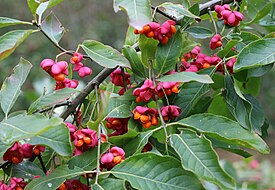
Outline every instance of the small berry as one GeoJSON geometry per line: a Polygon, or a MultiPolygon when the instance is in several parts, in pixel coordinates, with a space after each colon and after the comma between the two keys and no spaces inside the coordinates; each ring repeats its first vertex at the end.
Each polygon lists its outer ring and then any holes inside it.
{"type": "Polygon", "coordinates": [[[214,35],[210,42],[210,48],[213,50],[217,49],[217,48],[222,46],[222,39],[220,35],[219,34],[215,34],[217,35],[214,35]]]}

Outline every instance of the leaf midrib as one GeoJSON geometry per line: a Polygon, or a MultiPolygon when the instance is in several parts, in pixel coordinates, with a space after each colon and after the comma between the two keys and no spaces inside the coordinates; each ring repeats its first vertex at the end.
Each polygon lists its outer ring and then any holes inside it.
{"type": "Polygon", "coordinates": [[[140,176],[125,172],[111,171],[111,173],[114,173],[120,175],[127,175],[132,177],[139,178],[146,181],[146,180],[149,181],[153,182],[157,184],[160,184],[166,186],[170,187],[169,186],[180,189],[189,190],[191,190],[184,187],[177,186],[169,183],[165,183],[160,181],[157,181],[153,179],[147,178],[140,176]]]}
{"type": "Polygon", "coordinates": [[[175,136],[177,136],[180,140],[186,147],[189,151],[196,159],[197,160],[198,160],[200,164],[201,162],[201,164],[210,174],[214,179],[215,177],[215,175],[209,170],[207,166],[204,165],[204,164],[197,156],[188,145],[188,144],[185,143],[180,136],[181,135],[175,134],[175,136]]]}
{"type": "MultiPolygon", "coordinates": [[[[83,45],[81,46],[88,51],[91,51],[89,52],[93,53],[98,56],[101,57],[101,58],[111,62],[111,63],[114,62],[117,64],[114,64],[115,66],[110,67],[113,68],[117,66],[118,65],[125,65],[121,63],[123,62],[121,61],[119,61],[111,59],[107,57],[105,57],[94,51],[88,48],[87,46],[83,45]]],[[[117,55],[117,52],[111,52],[113,53],[117,55]]],[[[98,61],[99,64],[102,64],[101,61],[98,61]]],[[[100,44],[95,44],[94,42],[94,45],[98,45],[100,44]]],[[[118,58],[120,58],[119,56],[118,58]]]]}

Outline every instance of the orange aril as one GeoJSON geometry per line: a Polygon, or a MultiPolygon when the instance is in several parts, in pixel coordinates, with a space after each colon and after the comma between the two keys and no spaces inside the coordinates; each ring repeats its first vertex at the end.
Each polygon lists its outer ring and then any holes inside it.
{"type": "Polygon", "coordinates": [[[145,123],[142,123],[142,124],[144,128],[150,128],[151,124],[150,120],[149,122],[145,123]]]}
{"type": "Polygon", "coordinates": [[[87,144],[90,144],[91,143],[91,139],[88,137],[83,137],[83,141],[87,144]]]}
{"type": "Polygon", "coordinates": [[[140,119],[141,114],[139,112],[135,112],[134,114],[134,118],[135,120],[140,119]]]}
{"type": "Polygon", "coordinates": [[[65,75],[61,73],[57,75],[54,75],[54,79],[59,82],[63,82],[65,79],[65,75]]]}
{"type": "Polygon", "coordinates": [[[140,117],[140,121],[143,123],[147,123],[149,120],[149,116],[145,115],[141,115],[140,117]]]}
{"type": "Polygon", "coordinates": [[[155,117],[153,117],[151,121],[152,123],[152,125],[157,126],[158,124],[158,119],[155,117]]]}
{"type": "Polygon", "coordinates": [[[77,145],[75,146],[80,147],[84,144],[84,141],[81,139],[77,141],[77,145]]]}

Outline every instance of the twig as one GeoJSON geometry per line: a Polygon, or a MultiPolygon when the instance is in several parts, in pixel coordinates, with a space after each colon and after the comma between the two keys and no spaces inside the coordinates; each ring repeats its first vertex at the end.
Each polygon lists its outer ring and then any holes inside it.
{"type": "Polygon", "coordinates": [[[174,20],[178,25],[179,22],[175,17],[166,13],[162,11],[157,7],[155,7],[151,5],[151,9],[152,9],[158,13],[172,20],[174,20]]]}
{"type": "Polygon", "coordinates": [[[218,5],[229,4],[236,1],[239,2],[243,1],[241,0],[213,0],[211,1],[210,1],[206,3],[200,5],[200,15],[206,14],[209,10],[209,7],[212,11],[213,10],[215,5],[220,4],[218,5]]]}
{"type": "Polygon", "coordinates": [[[76,126],[79,126],[80,124],[78,121],[78,115],[81,108],[82,103],[80,103],[77,108],[78,109],[74,112],[74,116],[72,124],[73,123],[75,122],[76,126]]]}
{"type": "MultiPolygon", "coordinates": [[[[33,25],[37,27],[46,38],[50,41],[51,41],[51,43],[61,51],[69,55],[73,56],[74,52],[75,51],[69,51],[62,47],[51,39],[45,32],[45,31],[42,30],[41,25],[37,25],[39,24],[35,22],[33,22],[33,25]]],[[[87,55],[83,55],[84,58],[90,58],[88,59],[93,60],[87,55]]]]}
{"type": "Polygon", "coordinates": [[[36,157],[39,159],[39,160],[42,167],[44,173],[46,174],[47,172],[47,170],[44,163],[40,154],[36,157]]]}
{"type": "Polygon", "coordinates": [[[124,87],[123,87],[126,93],[127,87],[127,83],[125,74],[124,69],[123,67],[120,67],[123,80],[123,83],[124,87]]]}
{"type": "Polygon", "coordinates": [[[43,113],[51,110],[59,107],[66,106],[70,106],[71,105],[71,101],[68,101],[64,103],[60,103],[48,108],[41,110],[37,110],[33,113],[43,113]]]}
{"type": "Polygon", "coordinates": [[[94,90],[95,86],[98,85],[110,75],[116,68],[108,69],[110,68],[104,68],[97,76],[90,81],[87,85],[78,95],[72,102],[71,106],[70,106],[59,116],[65,120],[70,114],[74,112],[78,105],[83,102],[86,96],[93,90],[94,90]]]}
{"type": "Polygon", "coordinates": [[[101,151],[100,153],[101,145],[101,122],[98,127],[98,140],[97,155],[97,162],[96,173],[95,184],[98,184],[98,180],[100,172],[101,172],[100,169],[100,159],[101,151]]]}
{"type": "MultiPolygon", "coordinates": [[[[200,15],[206,14],[209,10],[209,7],[212,11],[213,10],[215,5],[219,4],[221,5],[225,4],[229,4],[233,2],[240,2],[243,0],[213,0],[206,3],[202,4],[200,4],[200,15]]],[[[181,20],[177,20],[174,16],[168,14],[161,10],[157,7],[155,7],[151,5],[151,8],[154,10],[158,13],[170,19],[175,21],[178,25],[179,24],[181,20]]]]}
{"type": "MultiPolygon", "coordinates": [[[[97,162],[96,173],[95,184],[98,184],[98,180],[100,172],[100,156],[101,140],[101,127],[102,123],[99,123],[98,128],[98,140],[97,155],[97,162]]],[[[95,88],[96,97],[97,105],[97,114],[99,114],[100,110],[99,102],[98,89],[97,91],[98,87],[97,85],[95,88]]]]}
{"type": "Polygon", "coordinates": [[[0,169],[2,169],[7,167],[12,164],[11,163],[11,162],[7,162],[3,163],[1,166],[0,164],[0,169]]]}
{"type": "Polygon", "coordinates": [[[218,32],[215,20],[213,17],[211,10],[211,8],[207,8],[209,9],[209,12],[208,12],[214,27],[216,35],[217,33],[218,35],[218,32]]]}
{"type": "Polygon", "coordinates": [[[88,174],[87,172],[86,177],[87,186],[90,186],[89,179],[89,172],[88,174]]]}

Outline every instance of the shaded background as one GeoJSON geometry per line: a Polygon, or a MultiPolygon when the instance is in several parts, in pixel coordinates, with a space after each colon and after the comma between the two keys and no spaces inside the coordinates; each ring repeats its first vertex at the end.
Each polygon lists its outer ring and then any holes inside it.
{"type": "MultiPolygon", "coordinates": [[[[127,20],[125,12],[114,13],[113,9],[113,5],[111,0],[100,1],[98,0],[67,0],[52,9],[60,21],[67,31],[60,42],[61,46],[69,50],[75,50],[78,44],[82,43],[84,40],[93,39],[121,50],[124,42],[124,38],[127,30],[127,20]]],[[[0,62],[0,86],[6,77],[10,75],[14,66],[18,63],[20,57],[24,57],[32,63],[33,67],[26,83],[23,88],[24,98],[21,96],[13,110],[25,109],[43,92],[43,86],[49,83],[53,86],[53,81],[39,66],[40,62],[45,58],[49,58],[53,59],[60,51],[47,40],[42,34],[38,32],[32,35],[21,45],[16,50],[10,57],[0,62]]],[[[262,78],[261,92],[259,96],[259,99],[263,106],[271,126],[275,126],[275,103],[274,99],[275,91],[275,69],[272,69],[269,73],[262,78]]],[[[22,20],[32,21],[32,16],[28,9],[27,0],[0,0],[1,11],[0,16],[5,17],[9,17],[22,20]]],[[[0,29],[0,36],[9,30],[21,28],[30,28],[23,26],[14,26],[0,29]]],[[[274,147],[272,139],[275,134],[271,132],[271,136],[268,140],[269,146],[274,147]]],[[[155,0],[150,0],[154,6],[166,1],[155,0]]],[[[275,158],[273,154],[263,157],[271,159],[275,162],[275,158]]],[[[62,59],[69,61],[69,57],[64,56],[62,59]]],[[[91,62],[83,62],[90,66],[91,62]]],[[[173,1],[174,4],[182,1],[173,1]]],[[[44,13],[44,17],[50,12],[44,13]]],[[[226,153],[224,157],[228,157],[226,153]]]]}

